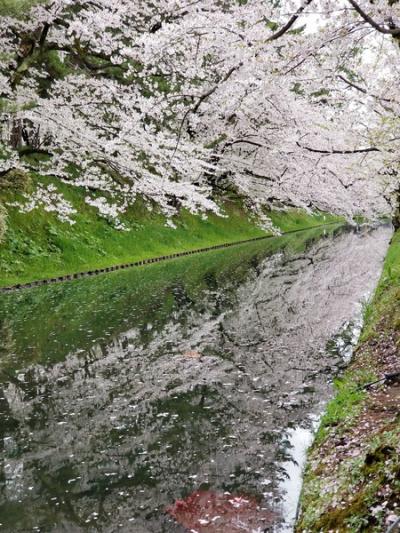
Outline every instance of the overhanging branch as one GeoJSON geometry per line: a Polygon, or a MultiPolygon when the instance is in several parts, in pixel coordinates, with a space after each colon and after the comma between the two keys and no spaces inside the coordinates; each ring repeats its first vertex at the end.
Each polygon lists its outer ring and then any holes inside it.
{"type": "Polygon", "coordinates": [[[362,93],[370,96],[380,101],[388,103],[394,103],[394,100],[386,98],[384,98],[372,93],[368,93],[368,91],[364,88],[358,85],[341,75],[338,75],[338,78],[348,85],[348,86],[353,88],[362,93]]]}
{"type": "Polygon", "coordinates": [[[370,147],[351,150],[337,150],[335,149],[331,150],[327,150],[317,149],[307,146],[302,145],[298,142],[296,142],[297,146],[310,152],[314,153],[330,155],[350,155],[363,153],[376,152],[382,151],[376,147],[370,147]]]}
{"type": "Polygon", "coordinates": [[[296,12],[283,27],[267,39],[267,41],[273,41],[278,39],[283,36],[286,32],[290,30],[290,29],[298,19],[301,14],[303,13],[307,6],[311,4],[313,0],[306,0],[305,2],[296,12]]]}
{"type": "Polygon", "coordinates": [[[251,145],[257,147],[263,147],[264,145],[257,142],[249,139],[236,139],[238,140],[231,141],[227,143],[226,143],[225,147],[230,147],[236,144],[246,144],[251,145]]]}
{"type": "Polygon", "coordinates": [[[213,87],[206,92],[202,94],[199,98],[197,102],[190,111],[192,113],[196,113],[199,109],[203,102],[215,93],[222,83],[224,83],[229,80],[233,73],[239,69],[242,65],[242,63],[238,64],[238,65],[231,67],[227,73],[213,87]]]}
{"type": "Polygon", "coordinates": [[[400,37],[400,28],[395,27],[389,28],[382,26],[378,23],[369,15],[361,8],[355,0],[348,0],[357,13],[368,23],[376,30],[381,33],[390,35],[394,37],[400,37]]]}

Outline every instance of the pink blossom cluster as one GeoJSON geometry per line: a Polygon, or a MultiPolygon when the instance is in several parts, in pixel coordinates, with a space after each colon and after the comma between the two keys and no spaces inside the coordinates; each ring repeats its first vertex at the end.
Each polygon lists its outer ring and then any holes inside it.
{"type": "MultiPolygon", "coordinates": [[[[2,145],[13,144],[18,124],[23,124],[27,133],[19,140],[23,144],[34,143],[50,155],[37,169],[95,193],[90,203],[116,219],[115,209],[97,201],[98,193],[113,197],[109,206],[131,204],[139,194],[171,216],[181,206],[194,212],[219,211],[214,192],[234,188],[256,205],[280,205],[372,216],[387,212],[397,183],[398,148],[399,72],[391,67],[399,56],[392,28],[400,24],[399,4],[380,0],[372,4],[366,0],[300,0],[275,3],[262,0],[221,3],[210,0],[106,0],[55,0],[34,5],[24,17],[2,17],[0,71],[1,108],[7,116],[8,134],[2,145]],[[34,60],[38,51],[56,55],[65,72],[52,77],[44,64],[34,60]]],[[[26,165],[14,150],[11,164],[26,165]]]]}

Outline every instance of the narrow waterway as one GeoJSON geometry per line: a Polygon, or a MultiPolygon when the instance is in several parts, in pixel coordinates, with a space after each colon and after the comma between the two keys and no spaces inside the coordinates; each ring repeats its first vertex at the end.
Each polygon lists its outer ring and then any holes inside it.
{"type": "Polygon", "coordinates": [[[293,510],[289,505],[298,481],[286,482],[293,456],[294,437],[310,429],[313,417],[332,393],[330,381],[343,368],[345,348],[341,332],[360,316],[362,305],[377,282],[391,233],[390,228],[356,230],[344,227],[314,230],[91,279],[17,292],[0,296],[0,531],[177,533],[182,532],[223,533],[277,531],[293,510]]]}

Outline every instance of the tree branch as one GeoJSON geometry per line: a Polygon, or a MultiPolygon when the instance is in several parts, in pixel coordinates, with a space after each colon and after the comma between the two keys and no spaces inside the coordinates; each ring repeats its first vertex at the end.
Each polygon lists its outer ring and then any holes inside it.
{"type": "Polygon", "coordinates": [[[368,94],[366,89],[365,89],[360,86],[355,84],[343,76],[342,75],[338,75],[337,77],[344,82],[349,86],[363,93],[364,94],[368,94]]]}
{"type": "Polygon", "coordinates": [[[276,40],[283,36],[293,25],[306,8],[307,6],[311,4],[313,0],[305,0],[305,1],[304,5],[299,8],[296,12],[283,27],[267,39],[268,42],[276,40]]]}
{"type": "Polygon", "coordinates": [[[394,28],[386,28],[377,23],[373,18],[369,15],[359,6],[355,0],[348,0],[357,13],[368,23],[376,30],[381,33],[386,34],[392,35],[394,37],[400,37],[400,28],[392,27],[394,28]]]}
{"type": "Polygon", "coordinates": [[[218,81],[219,82],[206,92],[201,95],[198,100],[194,107],[190,110],[190,112],[195,113],[197,112],[202,103],[214,93],[220,86],[220,84],[226,82],[232,75],[232,74],[242,66],[242,62],[241,64],[231,67],[231,68],[225,75],[222,79],[218,81]]]}
{"type": "Polygon", "coordinates": [[[201,95],[195,105],[187,110],[184,115],[180,124],[177,141],[171,160],[174,158],[179,146],[182,135],[184,125],[189,115],[193,113],[197,113],[200,107],[204,101],[217,91],[221,83],[228,81],[232,74],[242,66],[242,63],[237,64],[239,65],[234,66],[225,74],[223,78],[218,81],[219,82],[206,92],[201,95]]]}
{"type": "Polygon", "coordinates": [[[48,35],[50,29],[50,25],[47,23],[45,23],[42,30],[39,40],[39,44],[40,48],[42,48],[45,42],[48,35]]]}
{"type": "Polygon", "coordinates": [[[160,20],[152,25],[149,30],[149,33],[153,34],[159,31],[162,27],[163,23],[169,23],[173,22],[182,18],[188,14],[188,11],[184,11],[182,12],[174,15],[172,14],[160,20]]]}
{"type": "Polygon", "coordinates": [[[348,85],[349,86],[363,93],[383,102],[391,103],[395,103],[395,101],[391,99],[381,97],[377,95],[372,93],[368,93],[368,91],[362,87],[352,82],[343,76],[338,74],[338,78],[348,85]]]}
{"type": "Polygon", "coordinates": [[[247,139],[239,139],[237,140],[231,141],[227,143],[226,143],[225,147],[230,147],[236,144],[242,143],[247,144],[258,147],[262,147],[265,145],[258,143],[258,142],[247,139]]]}
{"type": "Polygon", "coordinates": [[[307,146],[302,145],[298,142],[296,142],[297,146],[310,152],[315,153],[331,155],[349,155],[362,153],[377,152],[382,151],[376,147],[371,147],[359,149],[351,150],[327,150],[317,149],[307,146]]]}

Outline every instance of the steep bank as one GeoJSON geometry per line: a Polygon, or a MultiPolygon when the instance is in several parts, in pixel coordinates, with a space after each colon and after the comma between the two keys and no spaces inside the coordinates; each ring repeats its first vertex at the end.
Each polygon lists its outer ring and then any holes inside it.
{"type": "Polygon", "coordinates": [[[366,309],[364,330],[353,360],[341,379],[336,382],[337,396],[328,406],[314,443],[309,453],[301,501],[300,517],[296,528],[297,532],[360,531],[384,532],[400,518],[400,378],[394,374],[400,372],[400,231],[396,232],[392,240],[380,282],[372,302],[366,309]],[[382,379],[379,383],[365,387],[369,383],[382,379]]]}
{"type": "MultiPolygon", "coordinates": [[[[259,226],[257,218],[248,211],[237,198],[226,199],[220,203],[224,217],[210,213],[206,216],[196,215],[181,209],[179,216],[168,219],[156,209],[149,210],[143,201],[139,200],[119,217],[120,229],[115,228],[115,222],[106,216],[100,216],[98,209],[86,203],[85,198],[88,193],[84,188],[72,187],[50,178],[40,178],[43,185],[56,188],[56,194],[61,193],[75,212],[72,225],[68,220],[60,220],[60,206],[52,210],[52,202],[37,206],[28,212],[22,212],[18,204],[24,203],[23,193],[8,188],[0,189],[0,200],[7,208],[7,228],[4,239],[0,246],[0,287],[56,276],[105,267],[188,250],[244,240],[269,234],[259,226]]],[[[269,213],[269,217],[276,228],[284,232],[342,220],[338,217],[319,213],[310,216],[299,210],[292,210],[287,212],[277,211],[269,213]]]]}

